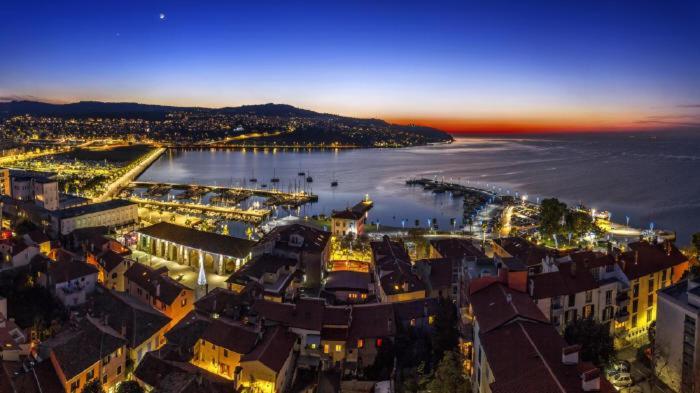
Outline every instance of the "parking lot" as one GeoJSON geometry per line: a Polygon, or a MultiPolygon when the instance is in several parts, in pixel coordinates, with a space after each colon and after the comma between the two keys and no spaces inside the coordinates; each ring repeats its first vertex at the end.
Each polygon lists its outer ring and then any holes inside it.
{"type": "Polygon", "coordinates": [[[627,360],[631,365],[631,369],[630,373],[634,383],[633,387],[627,388],[622,388],[619,392],[624,393],[675,393],[674,391],[666,386],[660,381],[656,379],[650,381],[651,370],[638,361],[636,359],[636,348],[632,347],[628,347],[618,352],[618,359],[623,360],[627,360]]]}

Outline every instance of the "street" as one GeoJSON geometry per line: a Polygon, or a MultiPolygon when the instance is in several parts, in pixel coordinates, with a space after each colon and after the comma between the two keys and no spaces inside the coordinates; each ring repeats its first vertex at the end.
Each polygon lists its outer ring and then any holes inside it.
{"type": "MultiPolygon", "coordinates": [[[[617,352],[617,356],[619,360],[625,360],[631,363],[631,375],[634,382],[634,386],[641,388],[641,393],[675,393],[674,390],[670,389],[657,379],[654,380],[653,385],[649,378],[652,371],[636,359],[636,347],[629,346],[617,352]]],[[[633,391],[629,388],[624,388],[619,391],[622,393],[627,393],[633,391]]]]}

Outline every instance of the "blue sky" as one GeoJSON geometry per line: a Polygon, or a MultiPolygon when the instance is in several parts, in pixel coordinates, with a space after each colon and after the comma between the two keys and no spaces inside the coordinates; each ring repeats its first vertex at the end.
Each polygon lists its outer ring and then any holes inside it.
{"type": "Polygon", "coordinates": [[[478,128],[635,128],[699,123],[700,85],[700,3],[696,1],[488,2],[282,1],[230,2],[73,1],[59,4],[9,0],[0,9],[0,97],[37,97],[54,101],[98,100],[210,106],[281,102],[321,111],[439,125],[456,130],[478,128]]]}

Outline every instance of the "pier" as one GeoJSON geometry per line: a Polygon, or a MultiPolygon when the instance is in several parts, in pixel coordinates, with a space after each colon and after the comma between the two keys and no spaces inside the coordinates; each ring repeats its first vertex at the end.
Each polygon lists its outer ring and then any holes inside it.
{"type": "Polygon", "coordinates": [[[135,166],[109,185],[105,191],[101,196],[94,198],[94,202],[102,202],[115,196],[132,181],[142,174],[147,169],[165,152],[165,148],[160,147],[147,154],[144,159],[135,166]]]}
{"type": "Polygon", "coordinates": [[[268,206],[277,205],[287,205],[296,206],[311,202],[318,202],[318,196],[314,194],[303,192],[288,192],[272,189],[233,187],[194,184],[188,184],[140,181],[132,181],[129,186],[136,187],[142,187],[150,189],[155,187],[159,187],[163,189],[178,189],[182,190],[205,189],[212,192],[227,193],[238,195],[253,195],[270,199],[269,200],[268,206]]]}
{"type": "Polygon", "coordinates": [[[152,207],[169,208],[177,210],[194,211],[202,214],[211,213],[233,220],[254,223],[260,223],[272,212],[267,209],[241,209],[233,207],[216,206],[192,203],[169,201],[162,201],[131,196],[128,200],[137,203],[141,206],[152,207]]]}

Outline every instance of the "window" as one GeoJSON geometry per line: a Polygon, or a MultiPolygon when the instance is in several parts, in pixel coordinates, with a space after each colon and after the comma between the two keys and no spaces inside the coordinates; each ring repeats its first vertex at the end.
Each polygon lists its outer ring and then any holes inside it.
{"type": "Polygon", "coordinates": [[[225,348],[223,351],[223,355],[224,357],[228,357],[228,352],[225,348]]]}
{"type": "Polygon", "coordinates": [[[410,320],[410,326],[416,326],[416,319],[414,318],[410,320]]]}
{"type": "Polygon", "coordinates": [[[571,307],[575,306],[575,294],[573,294],[568,296],[568,306],[571,307]]]}
{"type": "Polygon", "coordinates": [[[103,385],[107,383],[108,376],[106,375],[108,374],[105,374],[102,379],[102,383],[103,385]]]}
{"type": "Polygon", "coordinates": [[[650,277],[648,281],[648,290],[649,292],[653,292],[654,288],[654,281],[653,277],[650,277]]]}
{"type": "Polygon", "coordinates": [[[430,315],[428,318],[428,322],[431,326],[433,324],[435,320],[435,316],[434,315],[430,315]]]}
{"type": "Polygon", "coordinates": [[[649,292],[647,302],[647,307],[653,307],[654,303],[654,294],[649,292]]]}
{"type": "Polygon", "coordinates": [[[359,348],[363,348],[364,346],[364,340],[362,339],[358,339],[357,343],[357,347],[359,348]]]}
{"type": "Polygon", "coordinates": [[[71,392],[75,392],[79,389],[80,385],[80,379],[77,379],[71,383],[71,392]]]}
{"type": "Polygon", "coordinates": [[[636,314],[632,316],[632,325],[634,328],[637,324],[637,316],[636,314]]]}
{"type": "Polygon", "coordinates": [[[379,339],[376,339],[376,347],[381,347],[382,343],[382,339],[381,338],[377,338],[379,339]]]}
{"type": "Polygon", "coordinates": [[[652,320],[652,311],[653,311],[652,309],[648,309],[647,312],[647,323],[650,323],[652,320]]]}
{"type": "Polygon", "coordinates": [[[637,297],[639,294],[639,283],[635,283],[633,287],[633,297],[637,297]]]}
{"type": "Polygon", "coordinates": [[[329,345],[330,344],[324,344],[324,353],[328,354],[330,352],[329,345]]]}
{"type": "Polygon", "coordinates": [[[183,298],[180,303],[182,308],[183,307],[187,304],[187,298],[183,298]]]}
{"type": "Polygon", "coordinates": [[[664,269],[662,272],[661,280],[662,282],[666,281],[667,273],[666,269],[665,271],[664,269]]]}
{"type": "Polygon", "coordinates": [[[89,381],[93,379],[95,374],[94,369],[93,369],[89,371],[86,376],[86,380],[89,381]]]}
{"type": "Polygon", "coordinates": [[[583,307],[583,317],[585,318],[589,318],[593,317],[594,311],[594,305],[590,304],[583,307]]]}
{"type": "Polygon", "coordinates": [[[103,357],[102,364],[104,365],[108,364],[110,361],[110,359],[111,355],[109,355],[104,358],[103,357]]]}
{"type": "Polygon", "coordinates": [[[635,299],[632,304],[632,312],[635,313],[638,311],[638,300],[635,299]]]}
{"type": "Polygon", "coordinates": [[[339,352],[342,351],[342,345],[338,344],[336,344],[335,347],[335,352],[339,352]]]}
{"type": "Polygon", "coordinates": [[[592,291],[587,291],[585,295],[585,302],[588,303],[592,302],[592,291]]]}
{"type": "Polygon", "coordinates": [[[613,291],[611,290],[607,290],[605,296],[605,304],[607,305],[611,305],[612,301],[612,295],[613,291]]]}

